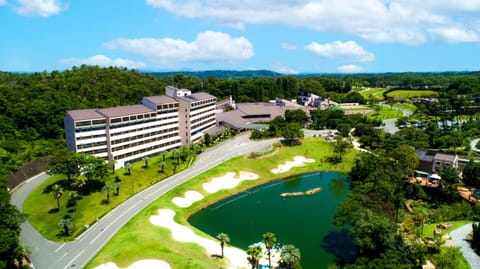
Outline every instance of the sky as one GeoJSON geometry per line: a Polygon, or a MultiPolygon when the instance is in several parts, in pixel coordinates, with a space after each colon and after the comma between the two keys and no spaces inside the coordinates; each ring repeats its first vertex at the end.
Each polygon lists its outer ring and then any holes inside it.
{"type": "Polygon", "coordinates": [[[480,71],[480,0],[267,0],[26,0],[0,0],[0,71],[25,72],[60,71],[84,64],[89,65],[125,67],[142,71],[260,70],[271,70],[286,74],[311,73],[362,73],[409,72],[480,71]]]}

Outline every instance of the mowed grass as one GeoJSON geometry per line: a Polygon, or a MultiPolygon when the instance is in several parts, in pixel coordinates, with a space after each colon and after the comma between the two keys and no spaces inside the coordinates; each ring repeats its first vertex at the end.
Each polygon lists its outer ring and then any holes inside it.
{"type": "MultiPolygon", "coordinates": [[[[442,236],[464,225],[473,222],[469,220],[462,220],[458,221],[447,221],[453,225],[447,229],[442,229],[442,236]]],[[[423,236],[429,237],[433,238],[433,233],[437,225],[444,223],[446,223],[447,222],[443,222],[441,223],[425,224],[424,227],[423,232],[423,236]]]]}
{"type": "MultiPolygon", "coordinates": [[[[113,189],[110,195],[109,204],[105,204],[106,196],[98,187],[96,192],[83,196],[78,202],[76,208],[71,207],[67,208],[67,203],[69,198],[69,194],[73,189],[67,181],[65,176],[56,175],[51,177],[31,193],[25,201],[23,211],[30,223],[46,238],[53,241],[68,241],[72,240],[82,233],[87,227],[93,224],[100,218],[132,196],[149,186],[173,174],[174,162],[172,155],[167,152],[165,162],[164,173],[161,173],[161,169],[159,162],[163,160],[163,156],[158,156],[149,160],[149,166],[147,169],[144,162],[140,162],[133,164],[131,171],[131,175],[127,175],[126,169],[119,169],[106,180],[104,184],[112,186],[116,175],[121,179],[119,195],[117,197],[113,189]],[[72,235],[68,236],[61,235],[61,230],[57,227],[57,223],[66,215],[70,215],[73,219],[75,226],[72,235]],[[57,212],[57,202],[51,193],[45,191],[54,184],[58,184],[64,187],[64,192],[60,200],[60,211],[57,212]]],[[[177,173],[186,168],[191,160],[189,159],[184,162],[180,161],[180,164],[176,168],[177,173]]]]}
{"type": "Polygon", "coordinates": [[[384,99],[383,94],[386,90],[387,92],[387,88],[367,88],[365,89],[361,88],[356,90],[361,94],[361,96],[367,100],[371,99],[372,98],[376,101],[383,101],[384,99]]]}
{"type": "Polygon", "coordinates": [[[368,118],[372,120],[382,120],[398,118],[403,116],[403,113],[397,109],[395,109],[383,106],[376,106],[375,110],[367,115],[367,119],[368,118]]]}
{"type": "MultiPolygon", "coordinates": [[[[226,261],[207,256],[204,248],[192,243],[184,243],[173,240],[169,230],[152,225],[149,220],[151,216],[157,214],[157,209],[169,208],[176,212],[175,218],[176,222],[189,227],[200,236],[214,240],[215,239],[188,224],[188,217],[202,208],[234,194],[267,182],[294,175],[313,171],[326,170],[336,171],[345,173],[351,170],[357,151],[352,149],[345,154],[342,163],[334,165],[324,162],[324,158],[333,155],[333,143],[325,141],[317,136],[312,138],[306,138],[300,146],[288,147],[282,146],[271,154],[255,159],[251,159],[246,156],[233,158],[177,187],[161,197],[144,209],[116,234],[85,268],[93,268],[107,262],[114,262],[120,267],[127,267],[136,261],[143,259],[159,259],[167,261],[174,268],[223,268],[227,266],[226,261]],[[222,176],[229,172],[239,172],[246,171],[256,173],[261,178],[253,181],[244,181],[235,188],[228,190],[223,190],[210,194],[203,189],[202,184],[211,180],[212,178],[222,176]],[[179,208],[170,200],[177,196],[183,196],[187,190],[195,190],[202,193],[205,197],[188,208],[179,208]],[[293,160],[293,157],[299,155],[314,159],[315,163],[307,163],[301,167],[295,167],[289,171],[281,174],[274,174],[270,170],[285,162],[293,160]]],[[[220,244],[218,250],[220,255],[220,244]]]]}
{"type": "Polygon", "coordinates": [[[387,96],[394,98],[403,98],[405,99],[414,98],[429,97],[434,98],[439,97],[438,92],[430,90],[395,90],[388,93],[387,96]]]}

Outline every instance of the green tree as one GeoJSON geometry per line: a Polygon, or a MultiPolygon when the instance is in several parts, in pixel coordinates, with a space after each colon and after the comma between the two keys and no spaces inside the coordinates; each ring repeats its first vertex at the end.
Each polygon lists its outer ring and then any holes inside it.
{"type": "Polygon", "coordinates": [[[480,188],[480,163],[475,162],[472,158],[463,169],[463,178],[462,180],[466,185],[471,187],[480,188]]]}
{"type": "Polygon", "coordinates": [[[343,158],[343,155],[350,146],[351,148],[351,144],[341,136],[339,135],[338,134],[335,138],[334,151],[335,152],[339,154],[340,159],[343,158]]]}
{"type": "Polygon", "coordinates": [[[280,264],[284,267],[289,269],[296,268],[300,268],[300,264],[301,254],[300,250],[293,245],[289,244],[282,247],[280,255],[280,264]]]}
{"type": "Polygon", "coordinates": [[[478,254],[480,251],[480,225],[477,221],[477,223],[473,222],[475,223],[472,223],[472,235],[471,246],[478,254]]]}
{"type": "Polygon", "coordinates": [[[301,109],[297,109],[295,110],[286,110],[285,113],[285,120],[287,123],[292,122],[296,122],[303,126],[307,123],[308,119],[308,117],[305,111],[301,109]]]}
{"type": "Polygon", "coordinates": [[[74,223],[73,219],[70,215],[66,215],[58,222],[57,227],[63,230],[63,234],[67,236],[71,235],[75,226],[74,223]]]}
{"type": "Polygon", "coordinates": [[[205,133],[203,139],[204,144],[208,147],[212,142],[212,141],[211,137],[209,133],[205,133]]]}
{"type": "Polygon", "coordinates": [[[252,266],[252,269],[254,269],[258,268],[259,264],[259,261],[262,255],[262,248],[260,245],[256,244],[249,246],[246,252],[248,256],[247,258],[249,262],[252,266]]]}
{"type": "Polygon", "coordinates": [[[271,267],[271,250],[276,246],[277,240],[277,239],[274,233],[268,232],[263,234],[263,240],[262,240],[265,245],[265,247],[267,250],[268,259],[269,263],[269,267],[271,267]]]}
{"type": "Polygon", "coordinates": [[[16,207],[10,204],[10,194],[7,190],[4,182],[0,182],[0,252],[0,268],[10,268],[15,260],[21,258],[20,245],[19,241],[21,229],[20,226],[25,219],[23,215],[18,211],[16,207]]]}
{"type": "Polygon", "coordinates": [[[119,176],[115,176],[114,185],[115,191],[116,191],[115,195],[118,196],[119,194],[120,187],[121,183],[121,180],[119,176]]]}
{"type": "Polygon", "coordinates": [[[230,240],[229,236],[225,233],[220,233],[215,237],[220,241],[221,251],[221,256],[223,259],[224,255],[224,248],[225,244],[226,244],[230,242],[230,240]]]}
{"type": "Polygon", "coordinates": [[[102,187],[102,191],[106,196],[105,204],[109,204],[110,200],[109,202],[110,197],[110,193],[112,190],[113,189],[112,186],[106,185],[102,187]]]}
{"type": "Polygon", "coordinates": [[[148,164],[149,164],[150,157],[146,156],[148,157],[144,157],[143,160],[145,164],[145,168],[148,168],[148,164]]]}
{"type": "Polygon", "coordinates": [[[129,175],[131,175],[132,164],[130,163],[125,163],[124,165],[125,169],[127,169],[128,176],[129,175]]]}
{"type": "Polygon", "coordinates": [[[301,139],[303,139],[304,135],[304,133],[299,124],[295,122],[290,122],[292,123],[289,123],[282,129],[281,134],[285,140],[285,144],[288,145],[294,145],[301,144],[301,139]]]}
{"type": "Polygon", "coordinates": [[[64,192],[63,188],[60,185],[56,184],[54,185],[53,186],[51,192],[53,196],[53,197],[57,202],[57,209],[60,210],[60,199],[62,196],[64,192]]]}
{"type": "Polygon", "coordinates": [[[70,191],[69,194],[68,206],[72,206],[75,210],[78,203],[79,195],[77,191],[70,191]]]}

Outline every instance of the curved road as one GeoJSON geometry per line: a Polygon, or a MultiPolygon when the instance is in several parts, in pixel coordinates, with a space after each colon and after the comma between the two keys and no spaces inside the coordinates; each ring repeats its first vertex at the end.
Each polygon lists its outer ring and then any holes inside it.
{"type": "Polygon", "coordinates": [[[460,248],[461,251],[472,269],[476,268],[480,268],[480,257],[471,247],[469,242],[465,240],[467,236],[472,230],[472,223],[469,223],[458,228],[450,232],[450,236],[454,245],[460,248]]]}
{"type": "MultiPolygon", "coordinates": [[[[31,247],[31,259],[36,269],[59,268],[82,268],[109,240],[117,231],[142,209],[173,188],[187,181],[193,177],[233,157],[244,155],[254,152],[264,151],[270,148],[272,144],[280,140],[274,139],[259,141],[250,141],[247,134],[242,134],[200,154],[192,167],[163,180],[135,195],[110,212],[89,228],[73,242],[58,243],[47,240],[27,222],[22,223],[21,242],[31,247]]],[[[50,176],[44,174],[40,174],[19,187],[12,192],[12,204],[16,205],[23,212],[23,203],[29,193],[50,176]]]]}

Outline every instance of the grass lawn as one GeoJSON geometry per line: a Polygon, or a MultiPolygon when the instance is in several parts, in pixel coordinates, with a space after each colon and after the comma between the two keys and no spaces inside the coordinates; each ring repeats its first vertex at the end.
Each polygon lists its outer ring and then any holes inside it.
{"type": "MultiPolygon", "coordinates": [[[[100,191],[85,195],[78,202],[76,208],[71,207],[67,209],[67,202],[72,188],[64,176],[57,175],[50,178],[41,185],[30,194],[25,201],[23,211],[26,215],[29,222],[46,238],[53,241],[67,241],[72,240],[83,232],[87,226],[92,225],[97,220],[135,194],[149,186],[173,174],[174,163],[171,153],[167,153],[165,161],[166,163],[163,174],[159,163],[163,157],[162,155],[150,159],[148,168],[144,167],[144,161],[133,164],[131,171],[131,175],[127,175],[127,171],[123,168],[115,171],[105,182],[106,185],[112,185],[114,181],[115,176],[119,176],[121,180],[119,195],[116,196],[114,191],[111,192],[109,204],[105,204],[106,195],[100,191]],[[55,225],[67,214],[73,218],[75,224],[75,228],[73,234],[67,237],[60,234],[60,229],[55,225]],[[58,184],[64,187],[64,192],[60,200],[60,211],[57,212],[57,202],[51,193],[44,192],[46,189],[54,184],[58,184]]],[[[191,160],[188,159],[184,162],[180,161],[180,165],[176,166],[176,173],[186,168],[191,160]]]]}
{"type": "Polygon", "coordinates": [[[367,116],[369,119],[378,120],[384,120],[389,119],[398,118],[403,116],[403,113],[399,110],[383,106],[377,106],[376,110],[368,114],[367,116]]]}
{"type": "Polygon", "coordinates": [[[434,97],[432,98],[439,97],[438,92],[430,90],[396,90],[388,93],[387,96],[395,98],[404,98],[406,99],[418,97],[434,97]]]}
{"type": "Polygon", "coordinates": [[[376,101],[383,101],[384,98],[383,95],[384,92],[387,91],[387,88],[368,88],[366,89],[361,89],[358,91],[362,97],[368,100],[373,97],[376,101]]]}
{"type": "Polygon", "coordinates": [[[176,212],[175,219],[180,224],[189,226],[198,234],[206,238],[214,239],[189,225],[187,221],[189,216],[204,207],[234,194],[264,183],[296,174],[314,171],[325,170],[344,172],[350,171],[357,151],[351,149],[344,155],[342,164],[332,165],[322,161],[325,157],[333,155],[333,144],[318,137],[306,138],[300,146],[288,147],[282,146],[277,150],[261,158],[237,157],[227,161],[216,167],[196,177],[167,193],[145,208],[117,233],[85,268],[93,268],[101,264],[113,261],[120,267],[126,267],[138,260],[150,258],[165,260],[174,268],[220,268],[225,266],[223,261],[206,256],[203,248],[193,243],[183,243],[172,240],[170,231],[166,229],[157,227],[151,224],[149,220],[150,216],[156,214],[157,210],[163,208],[170,208],[176,212]],[[256,173],[261,178],[254,181],[244,181],[234,189],[224,190],[211,194],[207,193],[202,187],[202,183],[210,181],[212,177],[221,176],[232,171],[236,172],[245,171],[256,173]],[[190,208],[179,208],[170,200],[177,196],[183,196],[187,190],[196,190],[205,196],[201,201],[194,203],[190,208]],[[278,175],[269,171],[286,161],[290,161],[298,155],[317,160],[313,163],[307,163],[302,167],[295,167],[289,171],[278,175]]]}
{"type": "MultiPolygon", "coordinates": [[[[458,221],[447,221],[453,225],[450,228],[442,230],[442,236],[449,232],[458,228],[464,225],[473,222],[469,220],[462,220],[458,221]]],[[[436,226],[446,222],[443,222],[441,223],[425,224],[424,227],[423,232],[423,236],[429,237],[433,237],[433,233],[435,229],[436,226]]]]}
{"type": "Polygon", "coordinates": [[[416,110],[416,106],[412,104],[407,103],[399,104],[401,103],[397,103],[392,105],[395,107],[396,107],[407,110],[414,112],[416,110]]]}

